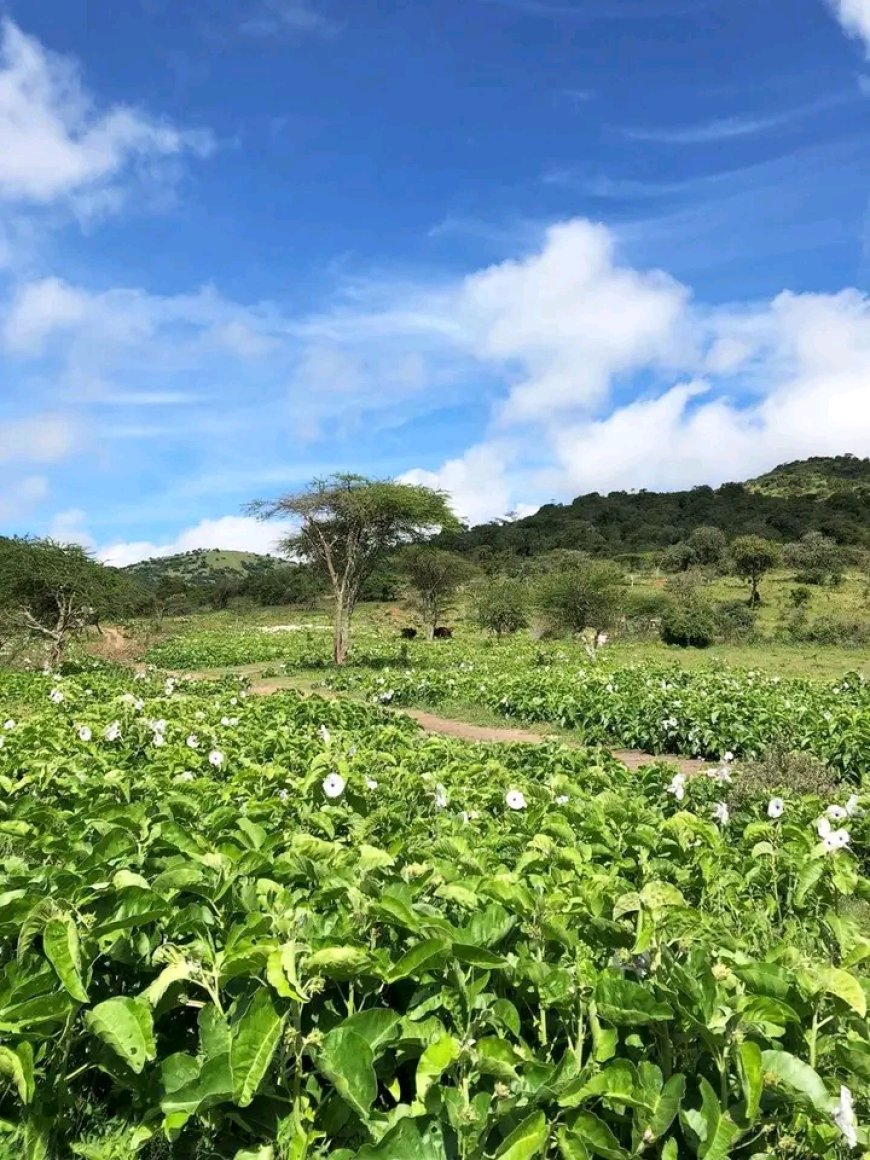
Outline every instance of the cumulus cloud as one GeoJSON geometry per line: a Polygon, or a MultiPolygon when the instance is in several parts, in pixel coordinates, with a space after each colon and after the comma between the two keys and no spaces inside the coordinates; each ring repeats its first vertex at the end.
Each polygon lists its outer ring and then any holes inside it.
{"type": "Polygon", "coordinates": [[[451,498],[455,513],[462,520],[471,524],[483,522],[495,516],[506,516],[511,508],[512,487],[506,471],[515,455],[515,449],[505,442],[479,445],[471,448],[462,456],[448,461],[437,471],[414,469],[401,476],[403,482],[435,488],[445,491],[451,498]]]}
{"type": "Polygon", "coordinates": [[[228,515],[213,519],[204,519],[194,526],[184,530],[170,542],[160,544],[147,541],[120,542],[108,545],[99,550],[98,555],[103,562],[120,568],[149,558],[164,557],[199,549],[219,549],[248,551],[263,554],[274,554],[282,537],[290,530],[288,525],[278,521],[263,521],[250,517],[228,515]]]}
{"type": "Polygon", "coordinates": [[[123,180],[135,172],[152,177],[160,164],[189,152],[205,154],[213,147],[208,133],[182,130],[136,109],[118,104],[101,110],[85,89],[76,63],[48,50],[7,18],[0,24],[0,201],[47,204],[66,199],[76,200],[79,209],[98,209],[116,204],[123,180]]]}
{"type": "Polygon", "coordinates": [[[483,361],[499,363],[515,380],[502,409],[505,421],[536,420],[577,408],[590,409],[606,399],[613,377],[672,361],[682,342],[680,327],[689,296],[687,289],[662,271],[638,271],[618,262],[612,234],[603,226],[584,220],[576,220],[551,227],[540,250],[523,260],[504,262],[467,278],[456,303],[471,350],[483,361]]]}
{"type": "Polygon", "coordinates": [[[868,57],[870,57],[870,0],[828,0],[828,3],[847,34],[863,42],[868,57]]]}

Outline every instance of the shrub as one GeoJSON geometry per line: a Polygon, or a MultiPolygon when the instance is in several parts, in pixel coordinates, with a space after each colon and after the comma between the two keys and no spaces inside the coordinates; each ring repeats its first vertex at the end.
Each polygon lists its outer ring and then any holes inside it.
{"type": "Polygon", "coordinates": [[[791,639],[803,643],[849,647],[862,647],[870,643],[870,623],[865,619],[857,618],[821,616],[809,621],[799,609],[788,625],[788,633],[791,639]]]}
{"type": "Polygon", "coordinates": [[[713,614],[719,635],[726,641],[745,641],[750,639],[754,636],[756,628],[756,618],[754,610],[743,601],[721,601],[714,607],[713,614]]]}
{"type": "Polygon", "coordinates": [[[516,632],[527,625],[527,588],[522,582],[508,578],[495,578],[488,581],[478,589],[474,601],[473,618],[481,628],[494,633],[498,637],[516,632]]]}
{"type": "Polygon", "coordinates": [[[554,630],[578,635],[588,628],[600,630],[611,623],[620,601],[621,572],[612,563],[596,562],[582,566],[558,571],[542,578],[537,587],[536,602],[547,626],[554,630]]]}
{"type": "Polygon", "coordinates": [[[662,618],[660,633],[662,641],[666,644],[684,647],[705,648],[710,646],[715,635],[716,626],[712,612],[707,606],[699,602],[687,602],[682,604],[673,603],[665,612],[662,618]]]}
{"type": "Polygon", "coordinates": [[[735,774],[731,796],[736,806],[752,799],[777,796],[786,793],[831,798],[838,790],[839,780],[837,774],[815,755],[805,752],[796,752],[781,745],[775,745],[759,759],[740,765],[735,774]]]}

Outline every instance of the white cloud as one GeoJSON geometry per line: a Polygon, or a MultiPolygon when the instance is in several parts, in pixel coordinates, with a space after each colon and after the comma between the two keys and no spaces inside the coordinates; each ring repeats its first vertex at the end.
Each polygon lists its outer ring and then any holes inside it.
{"type": "Polygon", "coordinates": [[[74,421],[68,417],[56,414],[46,414],[0,422],[0,462],[11,461],[53,462],[62,459],[71,453],[79,443],[79,431],[74,421]]]}
{"type": "Polygon", "coordinates": [[[341,27],[339,22],[330,17],[319,7],[307,0],[255,0],[250,14],[241,22],[241,31],[252,35],[273,36],[281,33],[330,35],[336,33],[341,27]]]}
{"type": "Polygon", "coordinates": [[[827,0],[830,6],[846,32],[851,36],[862,41],[870,58],[870,0],[827,0]]]}
{"type": "Polygon", "coordinates": [[[280,539],[290,530],[288,525],[278,521],[263,521],[250,517],[228,515],[214,519],[204,519],[194,526],[183,531],[171,542],[160,544],[144,541],[115,543],[102,548],[97,555],[105,563],[120,567],[146,559],[169,556],[198,549],[218,549],[246,551],[264,554],[275,554],[280,539]]]}
{"type": "Polygon", "coordinates": [[[745,479],[780,462],[816,454],[870,453],[870,298],[853,289],[836,294],[782,294],[769,303],[705,309],[692,304],[688,292],[665,277],[623,268],[615,276],[625,293],[599,296],[588,310],[584,280],[565,280],[588,245],[604,259],[586,265],[605,273],[589,282],[607,286],[614,270],[609,243],[585,229],[551,229],[541,253],[520,263],[507,263],[469,281],[490,280],[483,313],[476,302],[461,318],[482,364],[503,364],[510,353],[526,375],[509,393],[505,409],[496,403],[491,436],[434,471],[412,471],[407,478],[443,487],[453,495],[459,512],[476,521],[501,515],[518,501],[568,499],[582,492],[641,487],[667,489],[745,479]],[[512,423],[510,442],[497,432],[506,416],[512,423]],[[629,402],[619,390],[624,376],[630,379],[629,402]]]}
{"type": "Polygon", "coordinates": [[[152,178],[162,163],[186,152],[207,153],[212,145],[208,133],[181,130],[131,107],[116,105],[100,110],[86,91],[75,63],[48,50],[7,18],[0,27],[0,200],[49,204],[65,198],[77,199],[78,208],[88,210],[112,207],[120,195],[120,181],[135,171],[152,178]]]}
{"type": "Polygon", "coordinates": [[[47,533],[48,537],[62,544],[76,544],[89,549],[94,547],[94,539],[85,528],[86,517],[84,512],[80,509],[69,509],[55,514],[51,521],[47,533]]]}
{"type": "Polygon", "coordinates": [[[516,380],[504,404],[504,421],[551,419],[558,413],[594,407],[606,399],[613,378],[649,366],[666,365],[677,356],[683,341],[679,326],[688,301],[688,290],[662,271],[638,271],[618,263],[611,233],[605,227],[581,219],[551,227],[540,251],[520,261],[505,261],[465,280],[457,305],[469,346],[481,360],[498,363],[516,380]]]}

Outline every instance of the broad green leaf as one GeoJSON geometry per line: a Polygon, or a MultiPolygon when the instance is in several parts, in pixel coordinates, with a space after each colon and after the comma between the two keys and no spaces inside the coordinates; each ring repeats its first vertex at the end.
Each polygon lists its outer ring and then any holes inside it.
{"type": "Polygon", "coordinates": [[[128,997],[117,996],[102,1002],[85,1014],[85,1021],[91,1031],[101,1039],[138,1075],[142,1072],[146,1063],[156,1059],[156,1052],[151,1011],[146,1004],[128,997]]]}
{"type": "Polygon", "coordinates": [[[656,1096],[651,1104],[652,1113],[646,1121],[646,1127],[655,1139],[660,1139],[668,1130],[679,1111],[684,1097],[686,1084],[685,1076],[679,1073],[670,1077],[656,1096]]]}
{"type": "Polygon", "coordinates": [[[416,1099],[423,1104],[428,1092],[441,1076],[459,1057],[461,1046],[457,1040],[447,1034],[428,1045],[419,1059],[416,1074],[416,1099]]]}
{"type": "Polygon", "coordinates": [[[740,1133],[740,1129],[721,1107],[715,1093],[707,1080],[702,1077],[700,1081],[700,1088],[702,1099],[701,1117],[705,1129],[698,1151],[699,1160],[722,1160],[729,1155],[733,1143],[740,1133]]]}
{"type": "Polygon", "coordinates": [[[798,874],[797,883],[794,893],[794,900],[797,905],[802,905],[810,891],[815,887],[825,870],[825,863],[817,859],[812,861],[805,862],[798,874]]]}
{"type": "Polygon", "coordinates": [[[267,1071],[283,1030],[284,1018],[275,1008],[269,988],[261,987],[256,993],[253,1000],[234,1029],[230,1053],[234,1096],[240,1108],[248,1106],[256,1093],[267,1071]]]}
{"type": "Polygon", "coordinates": [[[275,1156],[273,1145],[264,1145],[259,1148],[253,1149],[245,1149],[238,1151],[235,1155],[234,1160],[274,1160],[275,1156]]]}
{"type": "Polygon", "coordinates": [[[166,966],[159,975],[142,993],[141,998],[155,1008],[172,985],[181,981],[186,981],[195,976],[199,968],[195,963],[182,960],[166,966]]]}
{"type": "Polygon", "coordinates": [[[373,1008],[356,1013],[343,1021],[339,1026],[353,1031],[367,1042],[376,1058],[382,1048],[398,1036],[401,1018],[396,1012],[385,1008],[377,1009],[373,1008]]]}
{"type": "Polygon", "coordinates": [[[794,1092],[804,1097],[820,1112],[827,1115],[833,1102],[820,1076],[811,1066],[788,1052],[776,1050],[767,1050],[762,1052],[762,1064],[766,1083],[772,1080],[783,1084],[794,1092]]]}
{"type": "Polygon", "coordinates": [[[343,1100],[363,1119],[367,1120],[371,1106],[377,1096],[377,1084],[373,1064],[373,1054],[367,1042],[353,1031],[338,1027],[325,1036],[322,1046],[315,1059],[318,1070],[330,1080],[343,1100]]]}
{"type": "Polygon", "coordinates": [[[446,952],[447,945],[443,939],[431,938],[415,945],[406,952],[394,963],[387,969],[387,981],[394,982],[406,977],[414,977],[421,971],[437,960],[446,952]]]}
{"type": "Polygon", "coordinates": [[[867,1015],[867,1004],[865,994],[858,980],[852,975],[848,971],[834,967],[830,967],[819,973],[819,981],[822,989],[840,999],[856,1013],[862,1019],[867,1015]]]}
{"type": "Polygon", "coordinates": [[[482,947],[459,943],[453,943],[453,954],[462,963],[488,970],[505,968],[508,964],[504,958],[482,947]]]}
{"type": "Polygon", "coordinates": [[[579,1077],[564,1090],[558,1100],[561,1107],[576,1108],[594,1097],[604,1097],[625,1105],[633,1106],[637,1105],[636,1088],[636,1076],[634,1068],[629,1061],[620,1059],[604,1067],[596,1075],[579,1077]]]}
{"type": "Polygon", "coordinates": [[[577,1136],[564,1127],[560,1127],[557,1132],[557,1144],[562,1160],[589,1160],[589,1152],[582,1140],[577,1136]]]}
{"type": "Polygon", "coordinates": [[[22,1104],[26,1105],[30,1103],[33,1095],[33,1055],[30,1043],[20,1045],[16,1050],[0,1045],[0,1075],[4,1076],[14,1087],[22,1104]]]}
{"type": "Polygon", "coordinates": [[[224,1015],[211,1003],[201,1009],[198,1018],[200,1053],[207,1058],[217,1058],[229,1054],[231,1049],[232,1033],[229,1025],[224,1015]]]}
{"type": "Polygon", "coordinates": [[[438,1125],[432,1123],[421,1132],[418,1121],[410,1118],[403,1118],[376,1144],[367,1145],[354,1154],[354,1160],[448,1160],[438,1125]]]}
{"type": "Polygon", "coordinates": [[[60,980],[71,996],[79,1002],[86,1003],[88,998],[81,975],[81,961],[78,931],[72,915],[66,914],[48,920],[43,931],[43,950],[54,968],[60,980]]]}
{"type": "Polygon", "coordinates": [[[744,1040],[739,1046],[737,1054],[738,1072],[746,1106],[746,1117],[751,1122],[757,1118],[763,1085],[763,1074],[762,1053],[760,1047],[754,1042],[750,1040],[744,1040]]]}
{"type": "Polygon", "coordinates": [[[290,943],[273,950],[269,955],[266,966],[266,976],[269,983],[282,998],[287,998],[299,1003],[307,1002],[308,996],[298,978],[296,960],[296,948],[294,944],[290,943]]]}
{"type": "Polygon", "coordinates": [[[229,1053],[206,1061],[198,1075],[188,1083],[173,1091],[166,1093],[161,1100],[160,1107],[167,1117],[176,1115],[180,1117],[182,1127],[185,1118],[214,1105],[233,1099],[233,1080],[229,1053]]]}
{"type": "Polygon", "coordinates": [[[585,1146],[591,1155],[602,1157],[606,1160],[629,1160],[630,1153],[621,1146],[609,1126],[597,1116],[590,1112],[580,1112],[569,1125],[570,1130],[585,1146]]]}
{"type": "Polygon", "coordinates": [[[672,1019],[674,1010],[666,1003],[658,1001],[647,987],[629,980],[614,972],[607,972],[600,977],[596,986],[595,997],[598,1014],[614,1024],[634,1026],[672,1019]]]}
{"type": "Polygon", "coordinates": [[[345,945],[322,948],[309,956],[305,964],[305,971],[310,974],[322,974],[329,978],[345,981],[363,974],[370,965],[370,957],[368,952],[358,947],[345,945]]]}
{"type": "Polygon", "coordinates": [[[546,1146],[549,1134],[546,1117],[543,1112],[536,1112],[529,1116],[516,1127],[502,1143],[495,1154],[495,1160],[528,1160],[541,1154],[546,1146]]]}

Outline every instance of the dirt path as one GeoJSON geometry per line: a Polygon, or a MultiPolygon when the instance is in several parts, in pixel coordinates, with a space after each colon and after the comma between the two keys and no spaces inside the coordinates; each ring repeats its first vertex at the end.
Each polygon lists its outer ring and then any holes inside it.
{"type": "MultiPolygon", "coordinates": [[[[581,748],[577,741],[563,735],[508,726],[479,725],[458,719],[439,716],[424,710],[404,708],[395,712],[411,717],[427,732],[472,742],[540,744],[550,740],[581,748]]],[[[632,771],[654,760],[667,761],[685,774],[692,776],[710,764],[699,760],[669,755],[655,755],[638,750],[615,749],[609,751],[632,771]]],[[[292,676],[255,680],[248,689],[252,695],[267,696],[282,690],[294,689],[306,694],[315,691],[303,686],[292,676]]],[[[185,673],[179,672],[172,675],[197,679],[208,679],[220,674],[213,671],[185,673]]],[[[237,666],[233,671],[241,675],[247,670],[250,676],[263,665],[237,666]]],[[[341,694],[318,687],[317,695],[339,699],[341,694]]]]}

